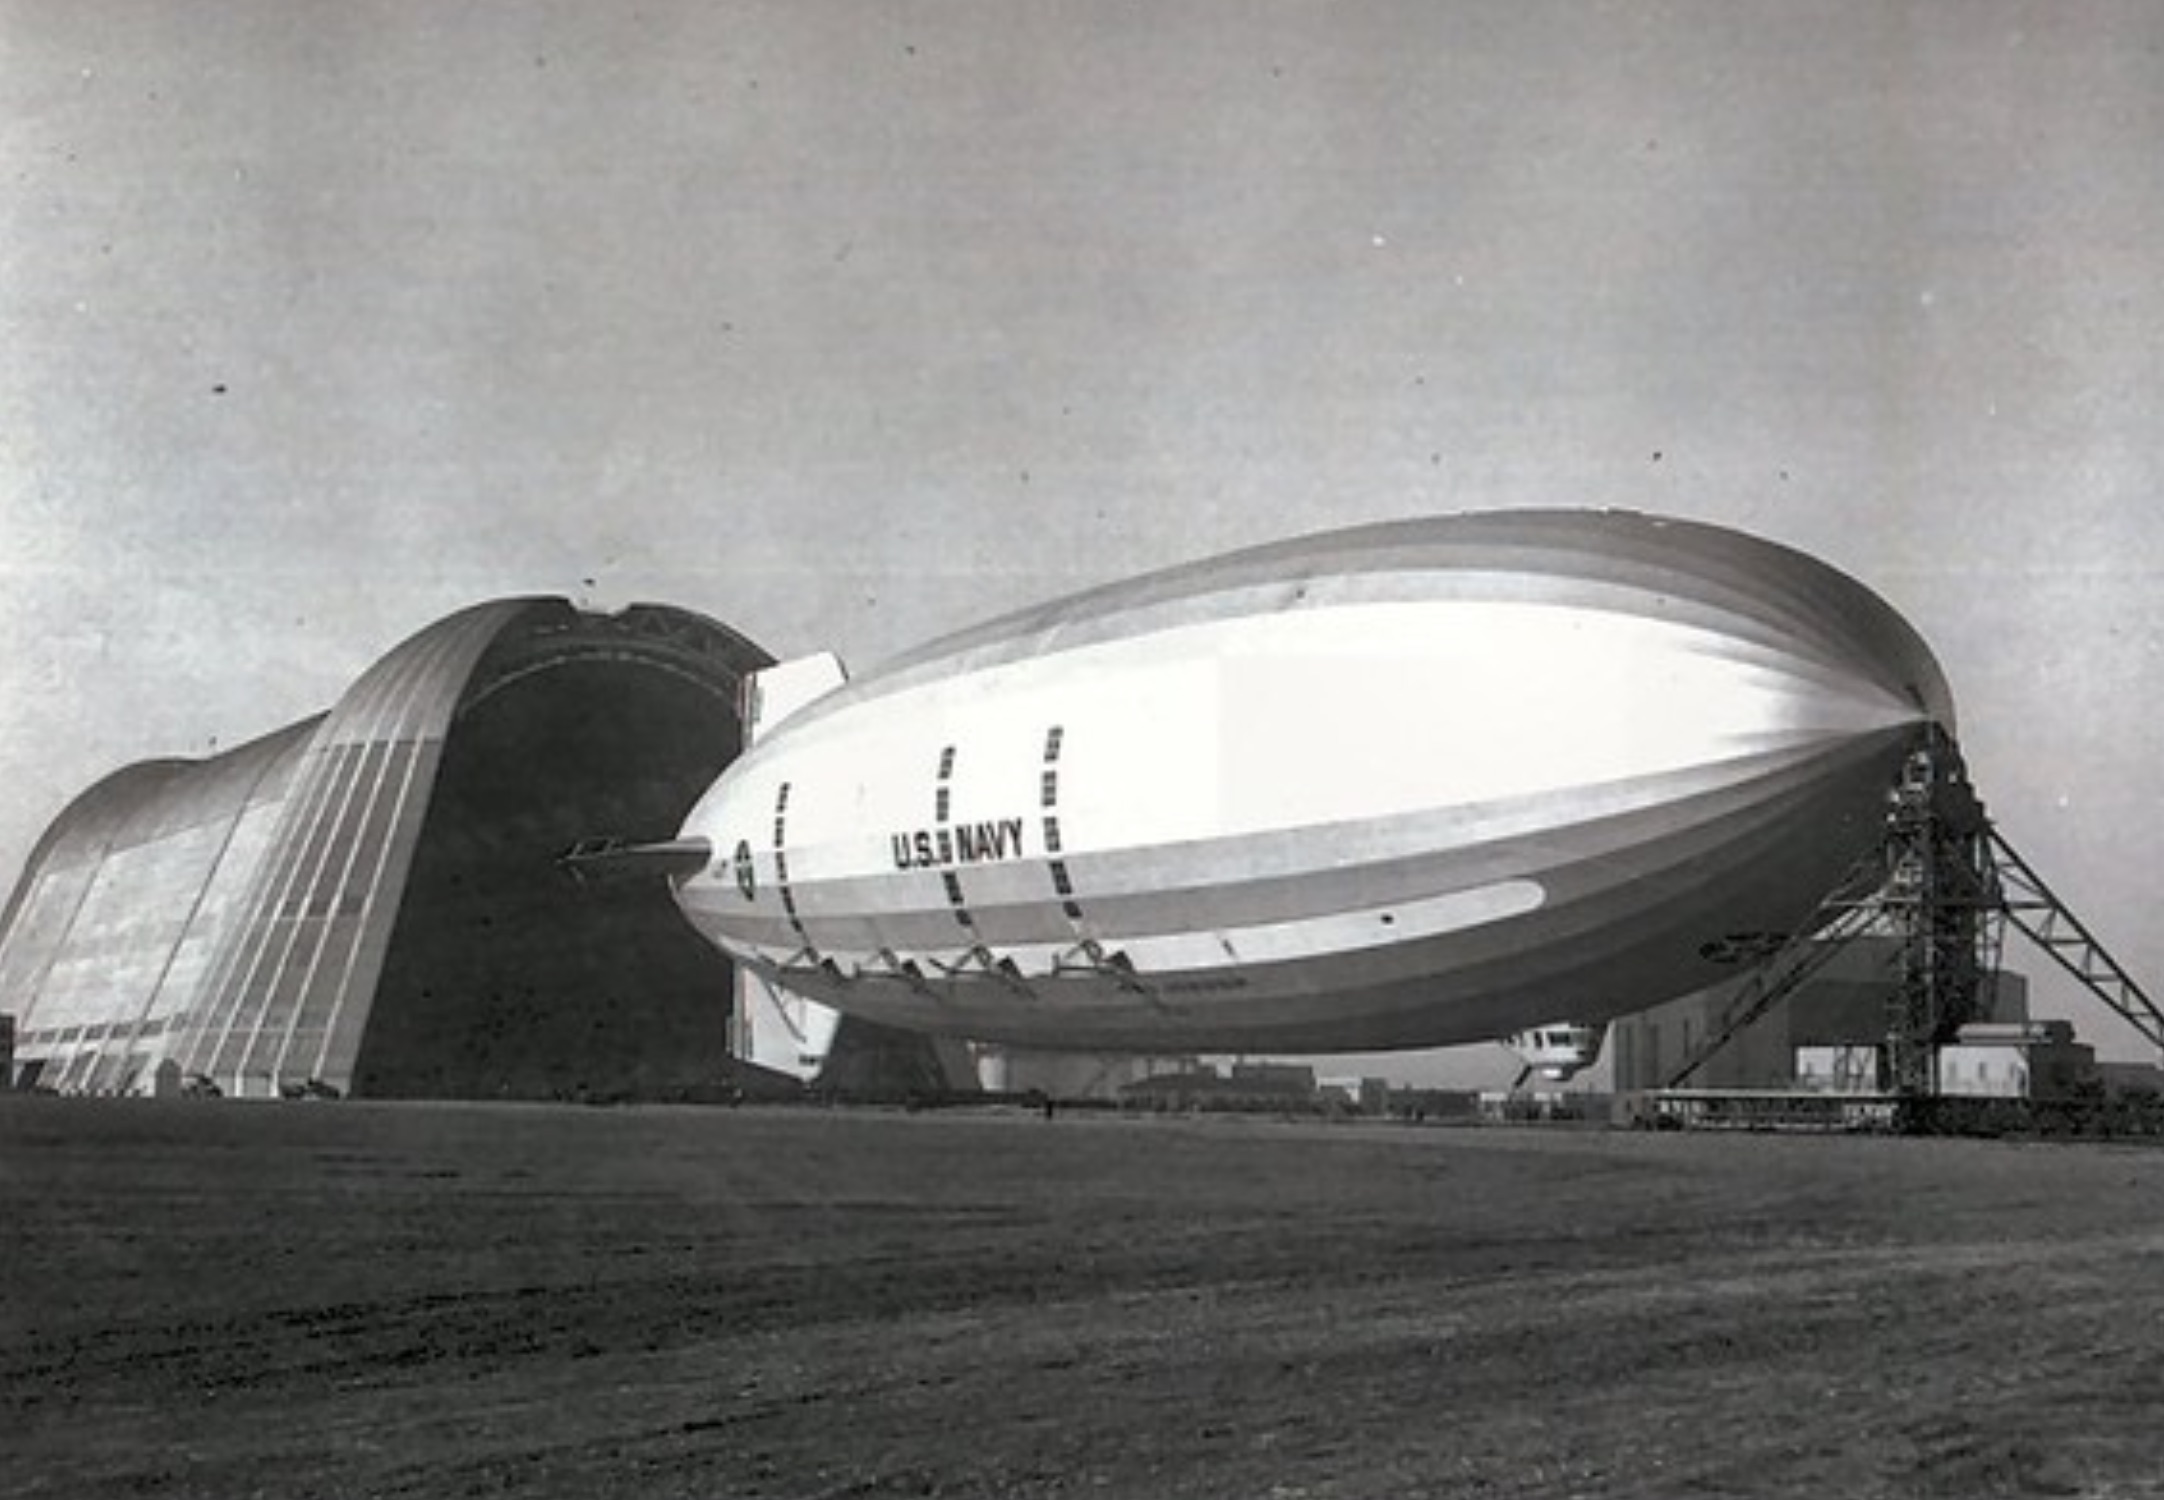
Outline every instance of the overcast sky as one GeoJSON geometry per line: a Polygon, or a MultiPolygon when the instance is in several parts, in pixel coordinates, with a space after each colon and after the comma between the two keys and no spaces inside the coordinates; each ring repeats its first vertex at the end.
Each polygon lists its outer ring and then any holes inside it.
{"type": "Polygon", "coordinates": [[[2164,790],[2163,676],[2164,6],[1939,4],[1233,3],[736,3],[0,0],[0,880],[77,791],[129,761],[225,748],[323,708],[394,643],[467,602],[526,591],[701,609],[784,655],[830,645],[859,667],[983,615],[1156,565],[1355,521],[1521,505],[1625,505],[1739,526],[1813,551],[1877,588],[1931,640],[1955,685],[1970,764],[1998,822],[2151,990],[2164,990],[2154,834],[2164,790]]]}

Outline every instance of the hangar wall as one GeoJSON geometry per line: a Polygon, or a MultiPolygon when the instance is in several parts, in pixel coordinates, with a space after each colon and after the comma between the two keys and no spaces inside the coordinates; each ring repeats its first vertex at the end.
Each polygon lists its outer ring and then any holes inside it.
{"type": "Polygon", "coordinates": [[[76,1091],[121,1092],[135,1087],[147,1061],[168,1052],[198,1012],[210,965],[270,846],[293,774],[320,720],[310,720],[203,763],[155,762],[128,768],[95,785],[64,812],[34,851],[0,925],[0,1005],[18,1017],[17,1059],[24,1079],[76,1091]]]}
{"type": "Polygon", "coordinates": [[[38,845],[0,921],[0,1009],[18,1016],[18,1079],[68,1091],[149,1092],[158,1074],[206,1077],[225,1093],[263,1097],[313,1084],[361,1094],[442,1097],[656,1096],[712,1084],[727,1073],[729,965],[680,919],[660,883],[581,894],[554,869],[554,856],[581,837],[666,835],[740,746],[738,683],[771,658],[724,626],[682,610],[640,605],[613,616],[584,615],[563,600],[524,598],[474,606],[423,631],[379,661],[325,714],[208,761],[162,761],[126,769],[77,798],[38,845]]]}

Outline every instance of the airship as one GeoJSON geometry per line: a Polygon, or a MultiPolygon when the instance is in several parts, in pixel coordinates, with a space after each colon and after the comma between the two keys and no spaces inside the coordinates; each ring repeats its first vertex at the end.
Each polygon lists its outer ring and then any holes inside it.
{"type": "Polygon", "coordinates": [[[1921,637],[1874,592],[1810,555],[1724,528],[1627,512],[1556,510],[1442,515],[1293,539],[1097,588],[936,640],[852,681],[827,657],[777,667],[749,746],[701,797],[672,844],[676,902],[699,932],[769,984],[850,1015],[913,1030],[1027,1047],[1146,1051],[1379,1051],[1489,1040],[1563,1016],[1590,1025],[1728,979],[1779,944],[1882,838],[1887,796],[1907,755],[1954,719],[1946,681],[1921,637]]]}

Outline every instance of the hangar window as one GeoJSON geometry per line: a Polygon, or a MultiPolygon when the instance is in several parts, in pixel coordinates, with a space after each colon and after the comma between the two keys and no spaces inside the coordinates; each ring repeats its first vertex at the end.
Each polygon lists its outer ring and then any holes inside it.
{"type": "Polygon", "coordinates": [[[1064,732],[1063,726],[1054,726],[1047,733],[1043,757],[1046,763],[1056,762],[1060,758],[1064,732]]]}
{"type": "Polygon", "coordinates": [[[1041,781],[1041,806],[1050,807],[1056,804],[1058,795],[1059,773],[1055,770],[1048,770],[1043,773],[1041,781]]]}
{"type": "Polygon", "coordinates": [[[943,749],[939,764],[938,778],[944,782],[952,776],[956,753],[956,747],[950,745],[943,749]]]}

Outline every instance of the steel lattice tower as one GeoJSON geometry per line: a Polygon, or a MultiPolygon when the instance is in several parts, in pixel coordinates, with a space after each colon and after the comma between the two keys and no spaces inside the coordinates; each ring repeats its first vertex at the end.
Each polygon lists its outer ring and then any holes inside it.
{"type": "Polygon", "coordinates": [[[1700,1046],[1669,1076],[1668,1087],[1680,1087],[1737,1034],[1802,985],[1848,942],[1867,934],[1895,937],[1900,951],[1897,980],[1889,997],[1878,1081],[1882,1092],[1912,1100],[1936,1093],[1936,1050],[1979,1014],[1986,980],[1998,970],[2008,924],[2022,932],[2104,1004],[2164,1052],[2164,1014],[2000,834],[1970,784],[1958,745],[1935,727],[1909,757],[1888,796],[1884,838],[1823,901],[1811,919],[1738,988],[1700,1046]]]}

